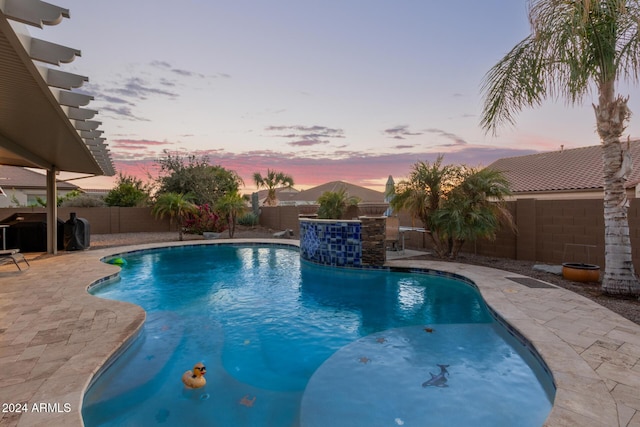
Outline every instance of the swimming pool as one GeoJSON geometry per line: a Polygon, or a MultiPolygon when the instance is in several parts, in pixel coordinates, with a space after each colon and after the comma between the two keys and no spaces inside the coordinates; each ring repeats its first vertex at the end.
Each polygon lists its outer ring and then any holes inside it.
{"type": "Polygon", "coordinates": [[[205,245],[176,247],[126,255],[120,281],[94,290],[97,296],[133,302],[147,310],[148,318],[140,337],[94,383],[84,398],[83,416],[86,426],[111,425],[311,426],[432,425],[542,425],[553,404],[553,385],[536,360],[493,319],[478,292],[468,284],[447,277],[397,272],[331,269],[300,262],[298,250],[280,247],[205,245]],[[184,390],[180,377],[198,361],[207,364],[207,384],[204,389],[184,390]]]}

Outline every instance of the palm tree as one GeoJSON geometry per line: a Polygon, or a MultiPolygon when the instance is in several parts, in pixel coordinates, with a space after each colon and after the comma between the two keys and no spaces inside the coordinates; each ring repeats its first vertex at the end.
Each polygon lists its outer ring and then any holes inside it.
{"type": "Polygon", "coordinates": [[[225,218],[228,224],[229,235],[230,239],[234,236],[237,219],[246,209],[246,203],[244,198],[237,192],[229,192],[216,201],[215,209],[221,216],[225,218]]]}
{"type": "Polygon", "coordinates": [[[502,224],[506,224],[515,233],[515,225],[512,216],[505,203],[505,198],[511,194],[508,182],[501,172],[489,169],[462,168],[463,179],[461,183],[451,190],[437,211],[433,213],[432,223],[442,239],[447,241],[450,258],[455,259],[464,243],[469,240],[473,241],[482,238],[494,240],[502,224]]]}
{"type": "Polygon", "coordinates": [[[266,199],[263,204],[269,206],[273,206],[277,205],[276,190],[279,187],[292,187],[294,184],[293,178],[289,175],[274,170],[268,169],[265,178],[259,172],[255,172],[253,176],[254,181],[259,190],[262,186],[268,190],[266,199]]]}
{"type": "Polygon", "coordinates": [[[594,106],[597,131],[600,137],[603,151],[605,246],[605,270],[601,289],[607,293],[640,295],[640,283],[633,269],[627,212],[629,204],[625,192],[624,184],[631,169],[629,148],[619,141],[631,114],[627,106],[627,98],[616,94],[616,83],[620,80],[637,84],[640,67],[640,3],[636,0],[530,0],[529,15],[532,33],[519,43],[487,73],[483,86],[485,101],[481,124],[487,130],[495,131],[501,125],[515,122],[514,115],[524,107],[538,106],[546,98],[564,97],[570,104],[578,104],[592,89],[598,93],[598,104],[594,106]]]}
{"type": "Polygon", "coordinates": [[[319,197],[317,201],[319,205],[318,212],[318,218],[325,219],[340,219],[348,207],[357,205],[359,203],[360,199],[354,196],[349,196],[345,188],[341,188],[336,191],[326,191],[319,197]]]}
{"type": "Polygon", "coordinates": [[[510,194],[508,182],[500,172],[495,170],[470,168],[465,166],[443,165],[443,156],[439,156],[434,163],[420,162],[415,164],[408,180],[399,182],[395,195],[390,203],[395,210],[407,210],[414,218],[418,218],[428,230],[434,252],[441,258],[456,258],[465,241],[481,238],[494,239],[501,225],[505,224],[515,231],[513,219],[505,204],[505,197],[510,194]]]}
{"type": "Polygon", "coordinates": [[[390,205],[395,210],[407,210],[414,219],[419,219],[426,228],[430,231],[429,235],[436,253],[440,257],[446,257],[451,251],[449,246],[439,233],[439,229],[434,222],[434,213],[440,208],[442,201],[446,199],[447,194],[461,181],[461,168],[451,165],[443,165],[443,157],[441,154],[434,163],[421,161],[414,164],[408,180],[404,180],[398,183],[390,205]]]}
{"type": "Polygon", "coordinates": [[[192,197],[190,194],[184,194],[170,192],[159,195],[152,209],[152,212],[156,218],[163,218],[168,214],[171,225],[176,218],[179,232],[179,240],[183,241],[183,224],[184,220],[188,215],[197,211],[197,206],[190,201],[192,197]]]}

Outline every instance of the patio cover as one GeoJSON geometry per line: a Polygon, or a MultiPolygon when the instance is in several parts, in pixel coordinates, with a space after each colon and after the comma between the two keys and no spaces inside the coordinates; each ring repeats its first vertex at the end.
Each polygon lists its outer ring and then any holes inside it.
{"type": "MultiPolygon", "coordinates": [[[[115,172],[109,151],[97,128],[101,123],[92,119],[97,111],[81,108],[86,105],[94,98],[89,95],[71,92],[72,89],[80,87],[88,78],[47,67],[43,64],[58,65],[73,61],[81,51],[31,37],[24,24],[40,28],[44,25],[55,25],[70,16],[68,10],[37,0],[0,0],[0,164],[39,168],[47,170],[47,201],[56,201],[55,173],[61,171],[113,176],[115,172]]],[[[55,203],[47,203],[48,225],[56,223],[57,211],[55,203]]],[[[56,227],[51,226],[48,235],[50,253],[56,253],[56,227]]]]}

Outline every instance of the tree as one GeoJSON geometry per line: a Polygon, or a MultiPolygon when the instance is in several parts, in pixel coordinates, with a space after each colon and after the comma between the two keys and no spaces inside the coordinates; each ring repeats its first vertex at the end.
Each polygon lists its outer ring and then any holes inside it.
{"type": "Polygon", "coordinates": [[[243,181],[236,172],[228,170],[220,166],[211,166],[207,157],[198,158],[192,155],[188,156],[186,160],[178,155],[172,155],[165,150],[165,157],[156,161],[160,167],[161,174],[157,179],[160,193],[172,192],[185,194],[189,193],[193,195],[193,202],[198,205],[209,204],[213,206],[219,198],[230,192],[237,192],[243,181]]]}
{"type": "Polygon", "coordinates": [[[511,215],[504,206],[504,197],[510,193],[506,179],[500,172],[486,169],[479,169],[443,164],[443,156],[439,156],[436,161],[432,163],[422,161],[415,163],[408,179],[398,183],[390,205],[397,210],[406,210],[415,218],[420,219],[424,227],[428,229],[434,252],[438,257],[455,259],[465,241],[474,240],[480,237],[493,238],[503,222],[513,227],[511,215]]]}
{"type": "MultiPolygon", "coordinates": [[[[56,206],[58,207],[62,206],[64,202],[69,201],[84,195],[82,191],[78,189],[74,189],[70,191],[64,196],[57,196],[56,201],[56,206]]],[[[35,196],[35,204],[30,206],[47,207],[47,201],[39,196],[35,196]]],[[[12,198],[11,197],[12,202],[17,206],[21,205],[13,193],[12,198]]]]}
{"type": "Polygon", "coordinates": [[[616,84],[621,80],[630,83],[637,83],[640,69],[640,3],[636,0],[532,0],[528,3],[531,34],[518,44],[486,74],[483,86],[485,100],[481,124],[486,130],[495,132],[500,125],[515,123],[515,114],[525,107],[538,106],[544,99],[561,97],[571,104],[579,104],[593,89],[598,95],[598,104],[594,106],[597,132],[601,140],[603,155],[605,246],[605,270],[602,285],[604,293],[640,295],[640,283],[636,277],[632,261],[627,212],[629,204],[625,192],[624,184],[631,169],[630,153],[620,139],[630,116],[626,98],[616,93],[616,84]]]}
{"type": "Polygon", "coordinates": [[[336,191],[326,191],[319,197],[317,201],[319,205],[318,212],[318,217],[322,219],[340,219],[343,215],[348,206],[354,206],[358,204],[360,200],[354,196],[349,196],[345,188],[341,188],[336,191]]]}
{"type": "Polygon", "coordinates": [[[505,205],[505,197],[511,194],[507,180],[498,170],[466,168],[462,167],[462,181],[450,191],[438,210],[433,213],[433,225],[439,232],[441,239],[447,241],[447,252],[452,259],[456,258],[465,241],[474,241],[480,238],[494,240],[501,225],[506,224],[511,230],[515,232],[515,225],[511,214],[505,205]]]}
{"type": "Polygon", "coordinates": [[[228,224],[229,237],[233,238],[238,217],[246,210],[246,200],[237,192],[230,192],[221,197],[216,204],[215,209],[221,216],[225,218],[228,224]]]}
{"type": "Polygon", "coordinates": [[[276,189],[280,187],[291,187],[295,184],[291,176],[284,173],[269,169],[267,169],[267,173],[264,178],[259,172],[255,172],[253,175],[254,182],[259,190],[262,186],[268,190],[267,196],[263,204],[269,206],[273,206],[277,205],[276,189]]]}
{"type": "Polygon", "coordinates": [[[443,165],[443,158],[441,154],[434,163],[419,161],[413,167],[408,180],[403,180],[396,185],[394,193],[387,195],[392,197],[390,204],[394,209],[405,209],[415,218],[419,219],[427,229],[433,229],[432,214],[440,207],[440,203],[451,188],[459,182],[459,169],[451,165],[443,165]]]}
{"type": "Polygon", "coordinates": [[[137,207],[146,205],[150,197],[151,189],[150,185],[146,184],[140,179],[120,173],[117,180],[115,187],[109,191],[105,198],[105,201],[108,206],[133,207],[137,207]]]}
{"type": "Polygon", "coordinates": [[[190,201],[192,195],[186,194],[173,193],[164,193],[159,195],[152,209],[152,212],[156,217],[161,219],[168,215],[171,223],[176,219],[179,232],[179,240],[183,241],[183,224],[188,215],[196,212],[197,206],[190,201]]]}

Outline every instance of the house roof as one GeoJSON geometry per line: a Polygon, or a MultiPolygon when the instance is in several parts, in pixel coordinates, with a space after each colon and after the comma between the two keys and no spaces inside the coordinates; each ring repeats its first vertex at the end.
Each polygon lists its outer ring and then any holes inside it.
{"type": "Polygon", "coordinates": [[[344,188],[349,196],[354,196],[360,199],[361,202],[384,202],[384,193],[356,185],[341,181],[333,181],[305,190],[301,191],[295,196],[295,200],[299,201],[314,202],[325,192],[328,191],[334,192],[344,188]]]}
{"type": "MultiPolygon", "coordinates": [[[[20,167],[0,165],[0,185],[5,191],[13,188],[20,189],[46,189],[46,176],[40,173],[20,167]]],[[[67,182],[57,181],[57,188],[60,190],[73,190],[79,188],[78,186],[67,182]]]]}
{"type": "MultiPolygon", "coordinates": [[[[527,155],[523,156],[499,159],[486,167],[502,172],[511,184],[511,188],[514,193],[531,192],[583,190],[595,190],[604,188],[602,161],[602,146],[593,146],[527,155]]],[[[630,151],[634,164],[633,169],[627,181],[627,187],[635,186],[640,180],[640,139],[629,143],[630,151]]]]}
{"type": "MultiPolygon", "coordinates": [[[[279,202],[290,202],[298,200],[296,196],[300,191],[292,187],[280,187],[276,189],[276,197],[279,202]]],[[[258,198],[261,205],[266,198],[268,194],[268,190],[264,189],[257,192],[258,194],[258,198]]]]}

